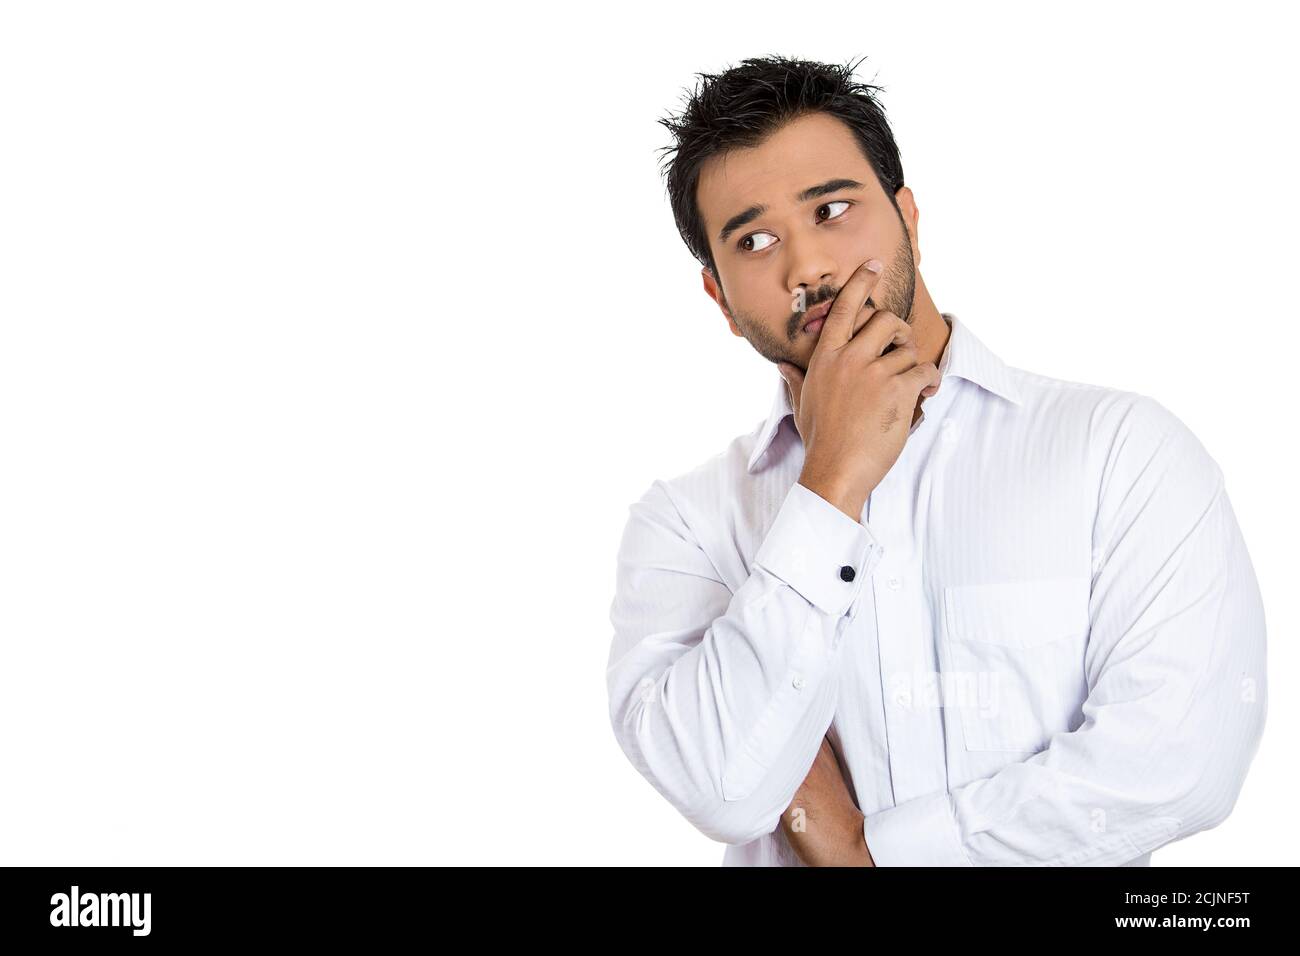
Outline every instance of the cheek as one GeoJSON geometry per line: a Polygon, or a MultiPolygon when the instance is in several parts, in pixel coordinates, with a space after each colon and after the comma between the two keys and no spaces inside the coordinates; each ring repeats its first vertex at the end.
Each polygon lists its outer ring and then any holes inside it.
{"type": "Polygon", "coordinates": [[[861,215],[851,224],[846,224],[846,228],[838,231],[841,244],[847,251],[859,254],[860,260],[889,249],[891,245],[889,238],[879,226],[877,219],[861,215]]]}

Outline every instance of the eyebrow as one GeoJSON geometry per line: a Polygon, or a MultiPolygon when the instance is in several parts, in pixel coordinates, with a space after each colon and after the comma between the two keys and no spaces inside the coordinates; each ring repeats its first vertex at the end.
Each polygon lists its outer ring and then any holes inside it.
{"type": "MultiPolygon", "coordinates": [[[[803,190],[795,196],[795,201],[800,203],[832,193],[848,189],[862,189],[864,184],[854,180],[845,178],[836,178],[803,190]]],[[[727,220],[719,235],[719,241],[725,243],[731,234],[740,228],[758,218],[766,212],[768,207],[762,204],[755,204],[727,220]]]]}

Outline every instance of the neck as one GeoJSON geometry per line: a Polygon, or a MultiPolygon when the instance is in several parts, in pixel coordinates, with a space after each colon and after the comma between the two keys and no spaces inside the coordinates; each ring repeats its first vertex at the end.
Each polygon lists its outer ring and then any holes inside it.
{"type": "Polygon", "coordinates": [[[911,321],[917,343],[919,361],[938,364],[946,347],[950,333],[950,328],[935,305],[918,271],[913,302],[911,321]]]}
{"type": "MultiPolygon", "coordinates": [[[[939,364],[951,332],[950,327],[935,305],[918,271],[912,307],[911,321],[918,348],[918,361],[939,364]]],[[[919,418],[924,397],[919,397],[913,415],[913,424],[919,418]]]]}

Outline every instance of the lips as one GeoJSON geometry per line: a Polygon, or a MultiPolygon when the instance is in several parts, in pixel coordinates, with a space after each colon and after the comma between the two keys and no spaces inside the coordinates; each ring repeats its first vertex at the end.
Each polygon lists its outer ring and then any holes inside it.
{"type": "Polygon", "coordinates": [[[828,314],[832,304],[830,299],[807,312],[802,327],[803,330],[809,332],[816,332],[822,325],[824,320],[828,314]]]}

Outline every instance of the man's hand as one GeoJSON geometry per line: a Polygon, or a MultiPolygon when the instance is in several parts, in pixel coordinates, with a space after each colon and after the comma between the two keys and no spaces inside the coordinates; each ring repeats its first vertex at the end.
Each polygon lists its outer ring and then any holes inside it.
{"type": "Polygon", "coordinates": [[[828,740],[824,737],[820,749],[808,774],[781,819],[781,825],[788,841],[799,858],[808,866],[875,866],[866,845],[863,827],[864,817],[852,799],[837,759],[828,740]]]}
{"type": "Polygon", "coordinates": [[[805,461],[798,481],[858,521],[867,498],[898,459],[916,417],[919,395],[933,395],[941,380],[935,363],[919,361],[912,326],[897,315],[866,305],[882,267],[875,259],[861,265],[839,291],[819,332],[806,372],[783,361],[777,365],[789,388],[796,427],[805,445],[805,461]]]}

